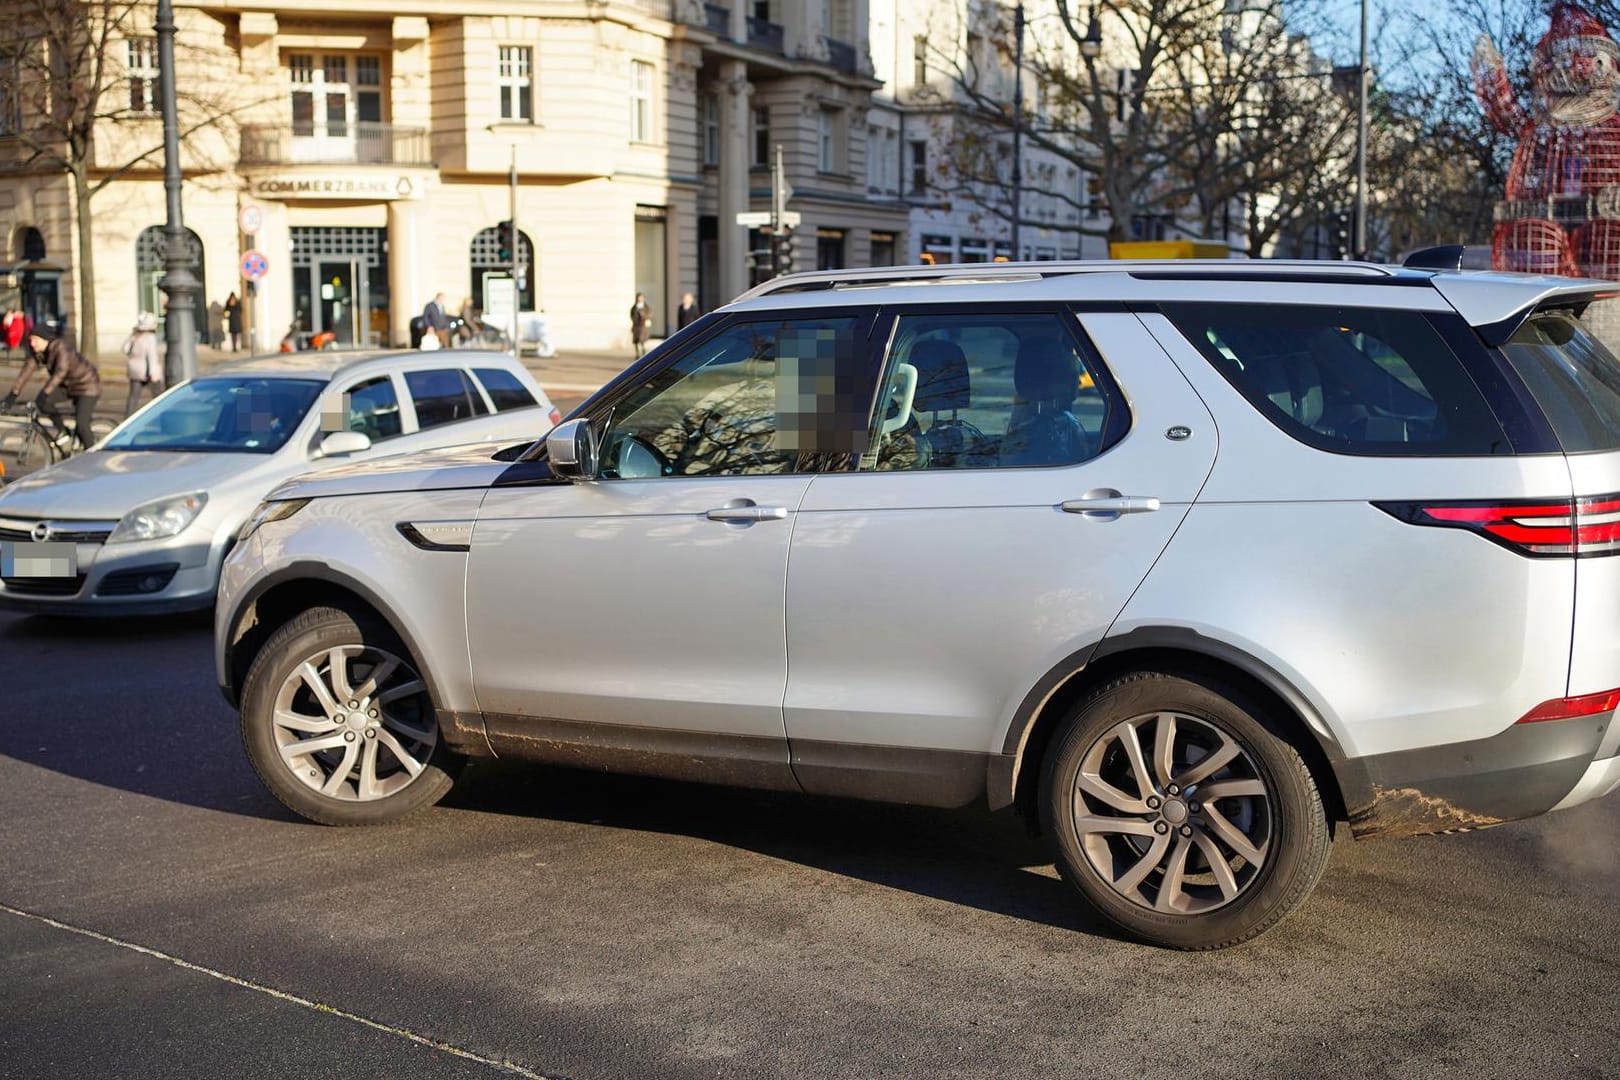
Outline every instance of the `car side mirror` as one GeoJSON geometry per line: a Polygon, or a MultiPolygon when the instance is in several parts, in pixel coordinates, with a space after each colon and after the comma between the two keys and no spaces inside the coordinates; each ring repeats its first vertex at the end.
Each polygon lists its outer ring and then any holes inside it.
{"type": "Polygon", "coordinates": [[[356,431],[335,431],[325,435],[320,444],[320,453],[322,457],[346,456],[363,452],[370,449],[372,445],[371,439],[365,433],[356,431]]]}
{"type": "Polygon", "coordinates": [[[545,440],[547,457],[554,476],[577,482],[593,480],[598,477],[599,451],[596,433],[587,419],[574,419],[558,425],[549,432],[545,440]]]}

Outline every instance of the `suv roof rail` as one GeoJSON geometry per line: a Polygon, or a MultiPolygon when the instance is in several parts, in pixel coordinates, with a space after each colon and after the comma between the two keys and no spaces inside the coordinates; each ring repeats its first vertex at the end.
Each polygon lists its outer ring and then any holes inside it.
{"type": "Polygon", "coordinates": [[[778,277],[754,287],[739,296],[732,303],[785,293],[929,283],[950,284],[980,284],[1027,281],[1089,273],[1168,274],[1206,279],[1268,277],[1307,280],[1313,278],[1386,278],[1398,275],[1400,270],[1372,263],[1300,260],[1263,260],[1176,259],[1170,260],[1087,260],[979,263],[900,266],[805,272],[778,277]]]}

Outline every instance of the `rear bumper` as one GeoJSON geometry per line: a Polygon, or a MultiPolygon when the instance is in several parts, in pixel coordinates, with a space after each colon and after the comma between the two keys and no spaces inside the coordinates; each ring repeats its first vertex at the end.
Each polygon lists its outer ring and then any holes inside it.
{"type": "Polygon", "coordinates": [[[1609,715],[1516,725],[1486,739],[1361,758],[1342,763],[1340,777],[1353,834],[1358,838],[1405,836],[1476,829],[1530,817],[1597,798],[1620,785],[1620,720],[1609,715]]]}

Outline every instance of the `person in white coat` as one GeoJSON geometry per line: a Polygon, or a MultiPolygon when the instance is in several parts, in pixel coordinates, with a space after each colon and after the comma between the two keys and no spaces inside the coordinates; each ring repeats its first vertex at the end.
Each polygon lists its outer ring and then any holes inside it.
{"type": "Polygon", "coordinates": [[[157,342],[158,319],[151,312],[141,312],[130,336],[121,347],[127,358],[128,394],[126,405],[126,417],[134,412],[144,391],[155,397],[162,391],[164,373],[157,342]]]}

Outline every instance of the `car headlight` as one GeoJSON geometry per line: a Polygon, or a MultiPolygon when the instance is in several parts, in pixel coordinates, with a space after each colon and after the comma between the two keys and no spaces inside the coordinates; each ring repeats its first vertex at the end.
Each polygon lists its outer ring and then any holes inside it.
{"type": "Polygon", "coordinates": [[[207,503],[206,493],[198,492],[155,501],[136,508],[123,516],[104,543],[111,544],[159,539],[177,535],[195,520],[207,503]]]}
{"type": "Polygon", "coordinates": [[[286,519],[302,509],[311,500],[307,499],[292,499],[286,500],[265,501],[258,506],[239,531],[235,542],[239,544],[245,541],[264,524],[286,519]]]}

